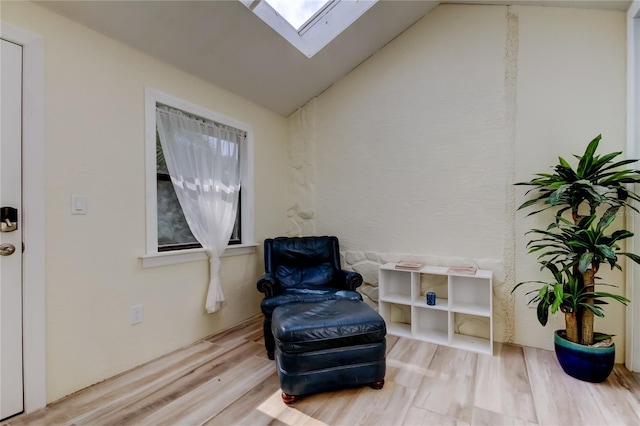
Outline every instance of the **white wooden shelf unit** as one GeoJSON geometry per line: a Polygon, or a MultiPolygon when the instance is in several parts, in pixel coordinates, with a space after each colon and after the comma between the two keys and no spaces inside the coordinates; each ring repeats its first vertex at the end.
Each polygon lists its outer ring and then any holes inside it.
{"type": "Polygon", "coordinates": [[[487,270],[477,270],[475,274],[449,273],[449,267],[425,266],[419,270],[406,270],[396,269],[395,263],[388,263],[379,267],[379,312],[386,322],[387,332],[392,335],[411,338],[471,351],[493,355],[492,281],[492,272],[487,270]],[[429,290],[436,294],[436,305],[426,305],[426,294],[429,290]]]}

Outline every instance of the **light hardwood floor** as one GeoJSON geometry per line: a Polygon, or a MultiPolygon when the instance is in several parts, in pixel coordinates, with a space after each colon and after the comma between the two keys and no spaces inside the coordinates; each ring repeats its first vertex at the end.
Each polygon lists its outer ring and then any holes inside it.
{"type": "Polygon", "coordinates": [[[617,365],[606,382],[597,385],[581,382],[564,375],[551,351],[509,345],[498,345],[495,356],[482,355],[403,338],[387,337],[387,370],[384,389],[380,390],[363,387],[308,396],[291,407],[282,403],[274,362],[267,359],[262,342],[261,318],[257,317],[230,330],[169,354],[140,367],[71,395],[35,413],[11,419],[6,425],[252,425],[534,425],[640,425],[640,381],[622,365],[617,365]]]}

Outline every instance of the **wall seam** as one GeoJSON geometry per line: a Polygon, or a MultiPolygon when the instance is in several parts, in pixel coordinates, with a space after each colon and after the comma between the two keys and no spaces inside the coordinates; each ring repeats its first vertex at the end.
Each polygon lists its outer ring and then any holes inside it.
{"type": "MultiPolygon", "coordinates": [[[[505,186],[505,221],[503,253],[504,263],[505,285],[512,288],[515,284],[515,218],[516,206],[514,181],[515,183],[515,157],[517,102],[518,56],[519,42],[519,18],[512,6],[508,6],[506,13],[507,25],[505,49],[505,76],[504,80],[505,100],[505,109],[506,153],[505,175],[506,179],[505,186]]],[[[504,336],[506,342],[514,342],[515,324],[514,318],[515,310],[515,296],[510,292],[504,292],[504,302],[502,306],[504,313],[504,336]]]]}

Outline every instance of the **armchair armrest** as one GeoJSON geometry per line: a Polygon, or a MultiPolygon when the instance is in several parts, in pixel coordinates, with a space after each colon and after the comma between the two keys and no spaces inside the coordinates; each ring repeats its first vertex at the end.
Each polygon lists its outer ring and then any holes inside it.
{"type": "Polygon", "coordinates": [[[339,283],[347,289],[353,291],[363,283],[363,278],[361,274],[353,271],[339,270],[337,276],[338,274],[339,283]]]}
{"type": "Polygon", "coordinates": [[[266,273],[260,277],[257,282],[257,290],[265,294],[265,298],[269,297],[273,297],[281,292],[280,286],[274,274],[270,273],[266,273]]]}

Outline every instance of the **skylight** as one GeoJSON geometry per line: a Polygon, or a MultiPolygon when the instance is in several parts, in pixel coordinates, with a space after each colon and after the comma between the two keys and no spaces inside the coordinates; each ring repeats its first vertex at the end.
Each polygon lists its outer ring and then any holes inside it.
{"type": "Polygon", "coordinates": [[[375,4],[379,0],[239,0],[249,9],[287,41],[308,57],[312,57],[327,45],[375,4]]]}
{"type": "Polygon", "coordinates": [[[265,0],[269,5],[297,30],[299,31],[305,23],[332,0],[265,0]]]}

